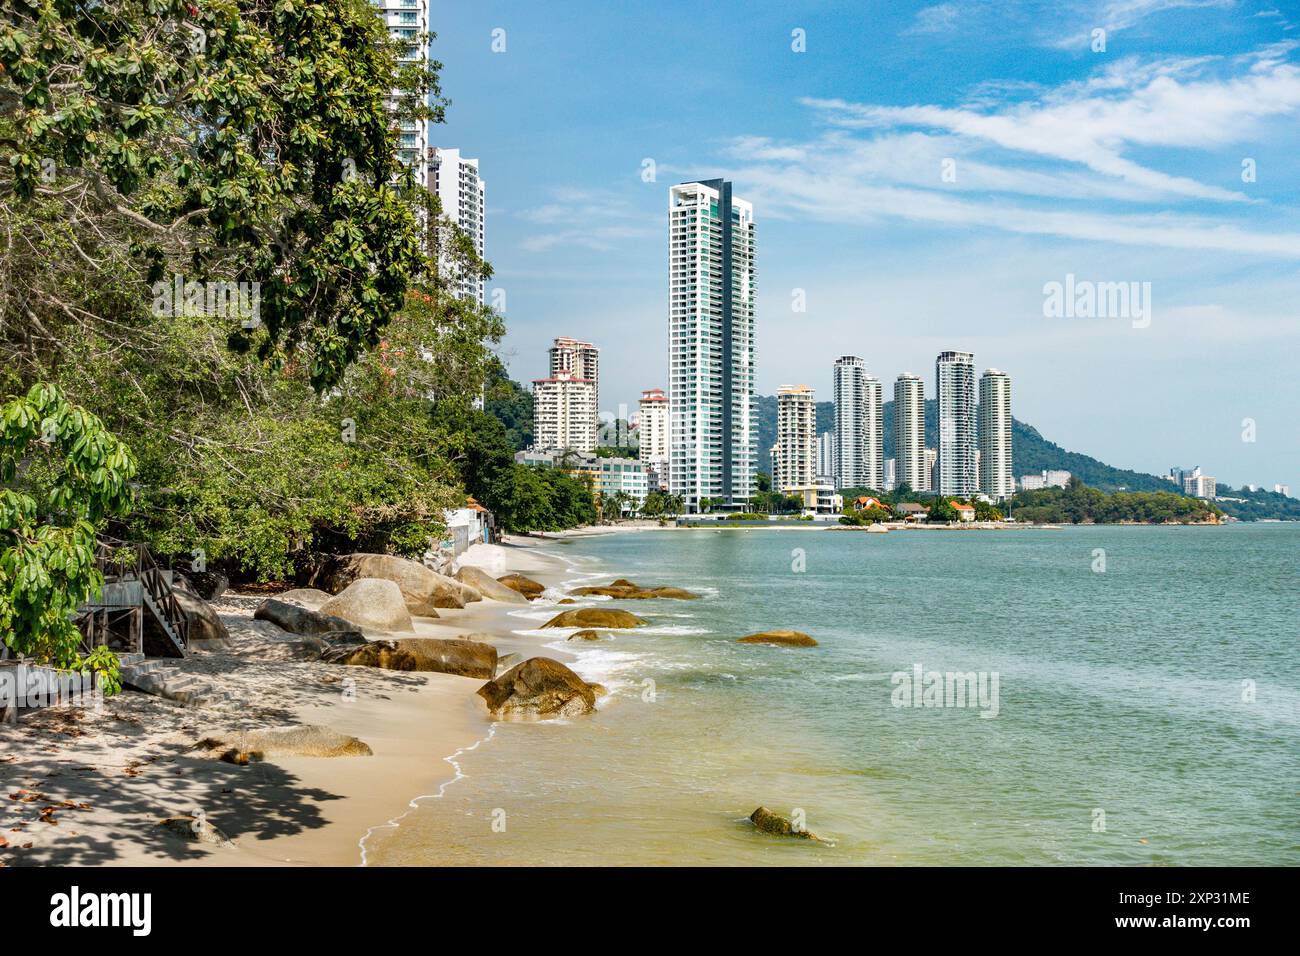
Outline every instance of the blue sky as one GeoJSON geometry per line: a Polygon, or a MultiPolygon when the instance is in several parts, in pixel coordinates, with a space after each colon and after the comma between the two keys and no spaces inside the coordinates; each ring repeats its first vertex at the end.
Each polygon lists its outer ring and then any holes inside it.
{"type": "Polygon", "coordinates": [[[544,373],[547,343],[558,334],[587,338],[602,347],[602,404],[610,410],[667,380],[666,190],[675,182],[724,176],[755,206],[758,258],[758,390],[804,382],[828,398],[832,362],[840,354],[859,354],[887,389],[900,371],[921,373],[932,390],[934,355],[945,347],[972,350],[979,368],[999,367],[1013,376],[1013,413],[1063,445],[1118,465],[1162,474],[1170,465],[1196,465],[1230,484],[1300,484],[1300,7],[1294,0],[1064,0],[1060,2],[815,2],[615,3],[575,0],[555,4],[484,1],[434,5],[434,50],[452,106],[431,141],[479,158],[488,187],[487,245],[510,331],[501,349],[514,377],[525,382],[544,373]],[[1151,321],[1044,317],[1044,286],[1069,274],[1093,282],[1151,282],[1151,321]],[[505,52],[493,52],[493,30],[504,30],[505,52]],[[645,159],[654,160],[655,182],[642,181],[645,159]],[[804,290],[806,312],[793,311],[795,290],[804,290]],[[1092,50],[1096,29],[1105,30],[1105,51],[1092,50]],[[1243,441],[1243,420],[1253,420],[1255,441],[1243,441]],[[791,49],[802,30],[806,51],[791,49]]]}

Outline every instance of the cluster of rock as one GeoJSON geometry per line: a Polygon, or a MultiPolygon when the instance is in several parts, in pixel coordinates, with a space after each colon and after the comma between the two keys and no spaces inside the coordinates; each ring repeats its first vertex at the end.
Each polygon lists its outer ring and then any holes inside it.
{"type": "Polygon", "coordinates": [[[608,585],[579,587],[573,590],[573,594],[580,596],[600,595],[618,599],[642,600],[647,599],[669,599],[690,600],[699,599],[699,595],[684,589],[673,587],[644,587],[625,579],[618,579],[608,585]]]}

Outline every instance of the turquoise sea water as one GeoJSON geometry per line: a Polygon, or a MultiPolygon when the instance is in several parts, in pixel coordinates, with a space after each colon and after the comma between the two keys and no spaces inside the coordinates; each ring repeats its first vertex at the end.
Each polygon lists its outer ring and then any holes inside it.
{"type": "Polygon", "coordinates": [[[703,601],[611,602],[647,617],[653,626],[582,647],[535,629],[555,608],[533,606],[518,613],[520,638],[541,653],[577,651],[576,671],[612,690],[595,716],[560,722],[498,725],[493,738],[457,760],[466,776],[410,816],[371,853],[381,863],[656,864],[1300,864],[1300,525],[1224,527],[1094,527],[996,532],[649,531],[557,543],[570,585],[623,578],[702,591],[703,601]],[[981,717],[981,707],[895,707],[893,674],[923,669],[997,675],[997,716],[981,717]],[[744,818],[759,804],[803,818],[831,846],[756,834],[744,818]],[[790,649],[735,644],[741,634],[790,627],[813,634],[818,648],[790,649]]]}

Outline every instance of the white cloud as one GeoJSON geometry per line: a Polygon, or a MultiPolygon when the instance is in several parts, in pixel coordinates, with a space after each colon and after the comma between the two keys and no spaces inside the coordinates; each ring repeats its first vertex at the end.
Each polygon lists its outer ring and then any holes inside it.
{"type": "Polygon", "coordinates": [[[935,34],[949,32],[956,28],[959,15],[959,10],[956,4],[949,2],[926,7],[919,10],[911,27],[905,32],[909,34],[935,34]]]}
{"type": "Polygon", "coordinates": [[[1235,0],[1109,0],[1098,5],[1089,4],[1087,10],[1071,18],[1084,24],[1081,28],[1057,40],[1054,45],[1064,48],[1087,48],[1091,40],[1091,30],[1099,27],[1105,29],[1108,35],[1132,28],[1151,16],[1171,10],[1204,9],[1227,9],[1235,6],[1235,0]]]}

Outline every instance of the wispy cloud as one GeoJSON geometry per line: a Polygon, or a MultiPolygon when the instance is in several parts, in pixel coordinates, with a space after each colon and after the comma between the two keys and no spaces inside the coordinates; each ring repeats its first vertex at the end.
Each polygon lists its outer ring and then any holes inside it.
{"type": "Polygon", "coordinates": [[[608,190],[559,189],[552,192],[552,202],[519,212],[518,217],[536,228],[518,243],[526,251],[541,252],[560,247],[606,252],[626,241],[662,235],[661,221],[653,220],[622,196],[608,190]]]}
{"type": "Polygon", "coordinates": [[[960,12],[956,3],[948,2],[925,7],[918,11],[911,27],[905,32],[909,34],[937,34],[951,32],[957,28],[960,12]]]}
{"type": "Polygon", "coordinates": [[[1091,40],[1092,29],[1103,28],[1108,36],[1136,26],[1151,16],[1173,10],[1202,9],[1212,8],[1227,9],[1236,6],[1236,0],[1107,0],[1101,4],[1089,3],[1080,7],[1079,12],[1071,17],[1072,21],[1079,24],[1079,28],[1058,39],[1054,45],[1064,48],[1087,47],[1091,40]]]}
{"type": "Polygon", "coordinates": [[[1254,138],[1268,121],[1300,114],[1300,68],[1284,59],[1290,50],[1271,49],[1233,60],[1203,58],[1117,63],[1083,80],[995,106],[886,106],[834,100],[804,100],[829,127],[812,141],[791,143],[751,137],[735,140],[730,156],[743,167],[734,174],[763,196],[769,212],[817,216],[832,221],[894,217],[955,226],[982,226],[1011,232],[1130,244],[1300,257],[1300,233],[1261,232],[1210,212],[1181,213],[1176,206],[1191,202],[1230,209],[1252,202],[1244,192],[1197,180],[1168,168],[1168,150],[1213,150],[1254,138]],[[945,182],[939,173],[946,158],[956,161],[956,182],[945,182]],[[1141,213],[1125,207],[1141,203],[1141,213]],[[1143,163],[1129,155],[1140,150],[1143,163]]]}

